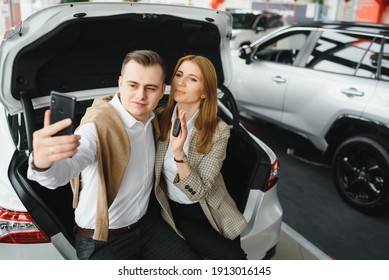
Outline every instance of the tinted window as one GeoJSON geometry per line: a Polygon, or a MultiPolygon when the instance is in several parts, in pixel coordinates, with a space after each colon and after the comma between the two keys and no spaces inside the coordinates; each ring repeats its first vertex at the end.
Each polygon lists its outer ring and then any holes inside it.
{"type": "Polygon", "coordinates": [[[342,33],[340,32],[325,31],[323,32],[307,62],[306,67],[312,69],[356,76],[370,78],[375,78],[377,71],[377,61],[376,57],[380,50],[380,39],[378,38],[360,35],[342,33]]]}
{"type": "Polygon", "coordinates": [[[240,14],[236,13],[237,14],[232,14],[233,18],[233,24],[232,28],[235,29],[251,29],[257,17],[256,15],[248,13],[244,13],[240,14]]]}
{"type": "Polygon", "coordinates": [[[280,17],[274,17],[269,20],[268,28],[274,28],[283,26],[283,22],[280,17]]]}
{"type": "Polygon", "coordinates": [[[385,40],[385,43],[383,47],[383,53],[381,63],[381,79],[385,80],[389,80],[389,40],[385,40]]]}
{"type": "Polygon", "coordinates": [[[260,17],[258,20],[256,27],[261,27],[265,29],[269,28],[268,27],[268,20],[264,17],[260,17]]]}
{"type": "Polygon", "coordinates": [[[256,51],[254,56],[254,60],[264,60],[271,61],[284,64],[293,64],[294,61],[298,53],[305,43],[310,32],[306,31],[297,31],[295,32],[290,32],[286,34],[281,35],[271,40],[265,44],[260,46],[256,51]]]}

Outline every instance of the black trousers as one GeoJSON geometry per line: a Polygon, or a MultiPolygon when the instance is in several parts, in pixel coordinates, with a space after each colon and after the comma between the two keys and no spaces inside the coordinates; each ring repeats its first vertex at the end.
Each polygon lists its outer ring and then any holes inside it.
{"type": "Polygon", "coordinates": [[[162,218],[160,207],[152,197],[148,210],[139,227],[132,231],[122,234],[109,237],[108,241],[98,241],[91,238],[81,237],[76,235],[76,248],[78,259],[113,260],[140,259],[147,260],[190,260],[201,259],[200,257],[162,218]]]}
{"type": "Polygon", "coordinates": [[[246,255],[240,245],[240,236],[233,240],[227,238],[218,233],[209,222],[202,209],[199,203],[189,204],[180,204],[171,200],[170,199],[170,204],[176,226],[181,232],[190,246],[203,258],[208,259],[223,259],[240,260],[247,259],[246,255]]]}

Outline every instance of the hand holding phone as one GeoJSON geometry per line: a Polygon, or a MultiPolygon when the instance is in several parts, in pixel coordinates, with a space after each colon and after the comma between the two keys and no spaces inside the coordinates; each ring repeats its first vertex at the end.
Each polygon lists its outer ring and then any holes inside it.
{"type": "Polygon", "coordinates": [[[75,117],[76,97],[57,92],[53,91],[51,92],[50,117],[50,123],[52,124],[67,118],[69,118],[72,120],[72,124],[68,127],[59,132],[54,136],[65,135],[70,135],[74,133],[75,127],[74,123],[75,121],[75,117]]]}
{"type": "Polygon", "coordinates": [[[179,117],[177,117],[174,122],[173,126],[173,130],[172,134],[174,137],[178,137],[179,134],[181,130],[181,123],[179,117]]]}

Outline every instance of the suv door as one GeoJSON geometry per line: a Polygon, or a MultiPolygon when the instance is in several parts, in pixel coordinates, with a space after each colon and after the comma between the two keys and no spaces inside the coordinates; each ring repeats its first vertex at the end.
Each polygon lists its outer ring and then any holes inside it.
{"type": "Polygon", "coordinates": [[[381,38],[359,34],[335,31],[322,31],[311,51],[307,52],[299,68],[291,75],[285,98],[282,119],[282,124],[306,136],[321,150],[325,150],[327,146],[324,137],[332,123],[338,118],[347,115],[359,118],[370,99],[377,85],[377,66],[372,59],[381,50],[381,38]],[[320,114],[317,113],[320,108],[320,114]]]}
{"type": "MultiPolygon", "coordinates": [[[[380,74],[378,84],[373,97],[370,101],[362,116],[368,119],[372,119],[382,123],[387,123],[389,114],[389,96],[388,92],[389,84],[389,40],[387,37],[384,42],[382,50],[382,54],[380,62],[380,74]]],[[[377,52],[377,55],[373,56],[373,63],[378,63],[379,59],[379,52],[377,52]]]]}
{"type": "Polygon", "coordinates": [[[241,109],[260,118],[273,122],[280,123],[282,114],[286,90],[291,77],[295,70],[295,66],[303,52],[299,52],[304,48],[310,34],[310,30],[297,30],[283,32],[262,44],[260,42],[252,48],[255,48],[247,66],[243,59],[235,59],[233,67],[236,68],[233,82],[231,86],[231,90],[235,95],[241,109]]]}

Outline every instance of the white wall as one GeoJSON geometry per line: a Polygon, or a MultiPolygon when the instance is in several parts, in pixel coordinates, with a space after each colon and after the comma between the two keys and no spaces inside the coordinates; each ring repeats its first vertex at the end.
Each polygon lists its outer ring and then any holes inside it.
{"type": "Polygon", "coordinates": [[[334,20],[336,19],[338,10],[339,2],[338,0],[325,0],[324,3],[326,11],[326,13],[328,20],[334,20]]]}
{"type": "MultiPolygon", "coordinates": [[[[139,2],[155,3],[168,4],[186,5],[190,5],[199,7],[210,8],[211,6],[210,7],[211,0],[144,0],[139,2]]],[[[224,0],[224,3],[217,8],[222,10],[227,7],[248,9],[252,7],[251,6],[252,0],[224,0]]]]}
{"type": "MultiPolygon", "coordinates": [[[[4,4],[3,1],[0,1],[0,35],[2,40],[2,38],[6,30],[6,16],[9,16],[10,14],[10,8],[9,4],[4,4]]],[[[1,40],[0,41],[1,43],[1,40]]]]}

